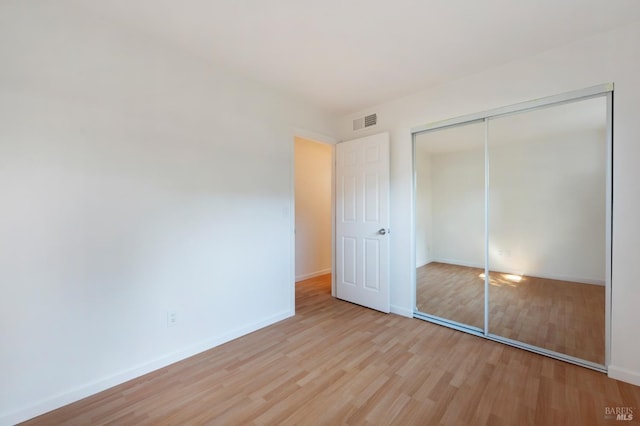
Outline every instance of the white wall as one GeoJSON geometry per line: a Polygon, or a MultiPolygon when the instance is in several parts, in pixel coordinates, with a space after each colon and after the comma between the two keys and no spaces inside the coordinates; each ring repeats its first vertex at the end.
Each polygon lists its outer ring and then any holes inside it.
{"type": "Polygon", "coordinates": [[[543,140],[529,140],[490,146],[489,241],[489,262],[492,270],[571,281],[604,285],[606,258],[605,238],[606,230],[606,137],[603,131],[585,130],[564,135],[549,136],[543,140]]]}
{"type": "Polygon", "coordinates": [[[331,216],[332,178],[332,145],[310,141],[296,136],[295,143],[295,265],[296,280],[302,280],[331,272],[332,236],[331,216]]]}
{"type": "Polygon", "coordinates": [[[0,5],[0,171],[0,324],[0,424],[13,424],[292,315],[294,311],[294,280],[292,260],[293,150],[294,127],[330,135],[333,131],[330,116],[259,84],[233,75],[221,68],[92,16],[82,16],[56,2],[14,2],[0,5]],[[167,310],[178,311],[178,325],[167,328],[167,310]]]}
{"type": "MultiPolygon", "coordinates": [[[[377,112],[379,125],[357,135],[387,131],[391,132],[391,192],[392,196],[391,227],[394,231],[391,250],[391,301],[394,312],[411,315],[415,296],[413,288],[414,260],[414,244],[412,231],[413,215],[411,128],[427,123],[609,82],[615,82],[615,117],[613,232],[612,323],[610,375],[640,385],[640,341],[637,337],[636,324],[640,324],[640,288],[637,284],[638,241],[640,241],[640,203],[640,170],[637,166],[637,160],[640,156],[640,102],[640,43],[640,22],[630,26],[552,50],[530,58],[504,65],[398,100],[366,109],[366,113],[377,112]]],[[[365,113],[362,111],[342,119],[341,138],[348,139],[355,137],[350,128],[353,119],[365,113]]]]}
{"type": "Polygon", "coordinates": [[[433,237],[432,242],[432,259],[437,261],[472,266],[484,265],[484,146],[467,151],[451,152],[434,154],[431,159],[431,174],[433,199],[432,216],[433,237]]]}
{"type": "Polygon", "coordinates": [[[433,209],[431,171],[431,155],[420,151],[416,151],[415,161],[416,177],[415,187],[416,197],[416,202],[415,206],[416,214],[415,232],[416,246],[416,267],[424,266],[432,260],[433,234],[432,222],[433,209]]]}
{"type": "MultiPolygon", "coordinates": [[[[489,216],[489,263],[491,270],[603,285],[605,280],[605,223],[606,137],[603,131],[588,129],[572,129],[564,132],[526,139],[502,141],[490,139],[489,148],[490,167],[489,216]]],[[[420,136],[417,140],[420,162],[416,171],[418,189],[431,185],[432,189],[425,194],[418,190],[416,194],[416,228],[421,229],[429,222],[433,228],[430,238],[416,234],[416,257],[418,266],[425,263],[418,248],[426,244],[431,247],[429,260],[484,268],[485,237],[484,232],[484,173],[485,161],[484,146],[441,152],[424,152],[431,140],[420,136]],[[425,195],[433,201],[428,216],[422,213],[425,195]]],[[[501,130],[494,125],[489,133],[500,139],[501,130]]],[[[424,134],[437,142],[439,131],[424,134]]]]}

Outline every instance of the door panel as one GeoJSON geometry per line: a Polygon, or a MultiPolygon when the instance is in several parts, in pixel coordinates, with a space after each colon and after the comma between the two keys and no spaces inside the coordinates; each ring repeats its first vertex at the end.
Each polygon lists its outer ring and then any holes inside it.
{"type": "Polygon", "coordinates": [[[341,219],[345,222],[355,222],[356,218],[356,184],[357,184],[355,176],[343,176],[342,180],[343,202],[343,209],[341,209],[342,215],[341,219]]]}
{"type": "Polygon", "coordinates": [[[356,238],[350,237],[342,237],[342,252],[343,266],[341,270],[342,274],[342,278],[341,282],[346,285],[356,286],[356,258],[357,252],[356,248],[357,244],[356,238]]]}
{"type": "Polygon", "coordinates": [[[485,131],[483,121],[431,131],[415,137],[416,230],[416,241],[421,247],[416,246],[416,309],[429,316],[454,322],[459,325],[478,331],[484,330],[485,289],[484,284],[484,188],[485,164],[484,149],[485,131]]]}
{"type": "Polygon", "coordinates": [[[338,214],[336,220],[336,241],[341,241],[336,250],[337,285],[336,294],[338,298],[384,312],[390,312],[389,291],[389,136],[387,132],[338,144],[336,148],[336,210],[338,214]]]}
{"type": "Polygon", "coordinates": [[[606,97],[597,97],[496,118],[488,121],[488,151],[491,168],[489,187],[489,267],[490,273],[488,333],[599,364],[605,364],[605,318],[606,236],[607,108],[606,97]]]}
{"type": "Polygon", "coordinates": [[[380,260],[380,241],[376,239],[365,239],[364,253],[365,263],[365,272],[364,287],[370,290],[376,291],[380,291],[380,282],[379,267],[378,267],[380,260]]]}

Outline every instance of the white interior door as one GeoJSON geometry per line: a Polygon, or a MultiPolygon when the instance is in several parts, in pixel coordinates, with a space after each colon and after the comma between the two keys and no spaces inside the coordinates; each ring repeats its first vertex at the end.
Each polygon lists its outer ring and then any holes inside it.
{"type": "Polygon", "coordinates": [[[390,309],[389,272],[389,133],[383,133],[336,144],[336,296],[341,299],[387,313],[390,309]]]}

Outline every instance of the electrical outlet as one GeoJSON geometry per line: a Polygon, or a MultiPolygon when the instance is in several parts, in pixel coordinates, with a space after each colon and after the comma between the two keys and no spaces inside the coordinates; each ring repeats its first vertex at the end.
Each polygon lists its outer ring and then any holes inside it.
{"type": "Polygon", "coordinates": [[[172,327],[176,325],[178,321],[178,316],[177,311],[173,310],[169,310],[167,313],[167,327],[172,327]]]}

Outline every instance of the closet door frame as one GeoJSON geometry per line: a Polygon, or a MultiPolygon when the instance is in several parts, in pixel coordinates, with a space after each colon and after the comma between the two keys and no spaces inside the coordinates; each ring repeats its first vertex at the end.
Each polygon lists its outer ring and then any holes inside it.
{"type": "Polygon", "coordinates": [[[606,373],[610,361],[611,331],[611,313],[612,209],[613,123],[613,99],[614,83],[607,83],[600,85],[503,107],[491,110],[427,124],[412,128],[413,173],[412,226],[412,270],[414,317],[516,347],[606,373]],[[589,99],[606,96],[606,187],[605,256],[605,364],[600,364],[541,348],[493,334],[488,332],[489,320],[489,213],[489,187],[488,124],[490,119],[589,99]],[[473,122],[484,122],[485,130],[484,151],[485,155],[484,214],[485,237],[484,246],[485,273],[484,294],[484,331],[479,331],[459,323],[417,311],[416,300],[416,214],[416,136],[422,133],[439,130],[473,122]]]}

